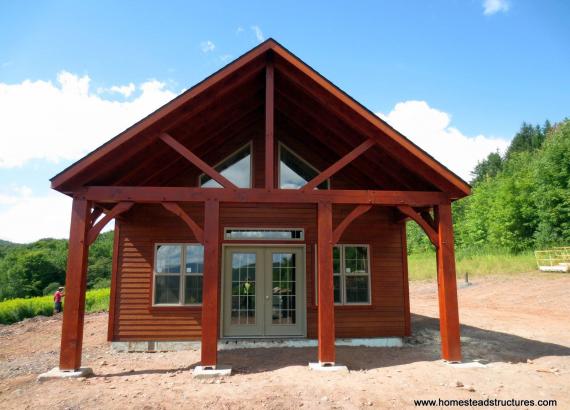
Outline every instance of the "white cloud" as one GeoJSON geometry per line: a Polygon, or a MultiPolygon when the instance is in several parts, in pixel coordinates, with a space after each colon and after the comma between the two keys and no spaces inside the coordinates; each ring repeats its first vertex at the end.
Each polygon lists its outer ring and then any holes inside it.
{"type": "Polygon", "coordinates": [[[510,6],[509,2],[506,0],[484,0],[483,2],[484,14],[487,15],[492,15],[499,12],[506,12],[509,10],[510,6]]]}
{"type": "Polygon", "coordinates": [[[244,30],[245,29],[241,26],[239,26],[236,30],[236,34],[238,34],[238,35],[242,33],[244,30]]]}
{"type": "Polygon", "coordinates": [[[254,33],[256,37],[256,38],[259,42],[263,42],[265,39],[265,37],[260,27],[256,25],[252,26],[251,25],[251,29],[254,33]]]}
{"type": "Polygon", "coordinates": [[[176,96],[174,92],[167,89],[164,83],[154,80],[150,80],[137,86],[132,84],[109,88],[126,96],[132,94],[136,88],[141,94],[129,101],[120,102],[107,99],[90,90],[90,78],[86,76],[81,77],[63,70],[58,76],[55,84],[50,81],[33,81],[27,80],[17,84],[0,83],[0,112],[2,116],[0,123],[0,168],[18,167],[33,159],[42,159],[54,162],[62,160],[75,160],[94,149],[176,96]]]}
{"type": "Polygon", "coordinates": [[[469,181],[471,177],[470,173],[478,162],[483,159],[490,153],[499,150],[502,154],[510,144],[505,139],[479,135],[472,137],[466,136],[459,130],[451,125],[451,115],[431,107],[424,101],[406,101],[397,104],[391,112],[387,114],[378,113],[379,116],[427,152],[464,179],[469,181]]]}
{"type": "Polygon", "coordinates": [[[128,85],[120,86],[112,86],[110,89],[111,92],[120,94],[127,98],[131,96],[134,92],[136,89],[136,87],[134,83],[129,83],[128,85]]]}
{"type": "Polygon", "coordinates": [[[207,53],[212,51],[215,49],[215,45],[212,41],[208,40],[206,41],[201,42],[200,47],[203,53],[207,53]]]}

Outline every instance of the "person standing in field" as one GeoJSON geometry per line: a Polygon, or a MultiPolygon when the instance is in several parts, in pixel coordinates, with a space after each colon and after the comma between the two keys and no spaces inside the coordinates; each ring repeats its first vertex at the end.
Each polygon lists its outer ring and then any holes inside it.
{"type": "Polygon", "coordinates": [[[64,294],[64,289],[63,287],[59,287],[55,293],[54,296],[54,307],[55,313],[59,313],[62,312],[62,299],[65,295],[64,294]]]}

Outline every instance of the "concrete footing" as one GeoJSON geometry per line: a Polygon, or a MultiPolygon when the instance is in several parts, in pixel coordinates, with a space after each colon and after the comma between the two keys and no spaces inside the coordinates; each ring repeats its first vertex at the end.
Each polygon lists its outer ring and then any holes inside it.
{"type": "Polygon", "coordinates": [[[56,379],[75,378],[92,376],[93,372],[91,368],[85,367],[81,367],[80,369],[73,371],[65,371],[61,370],[57,367],[56,367],[45,373],[40,374],[37,379],[39,382],[52,379],[56,379]]]}
{"type": "Polygon", "coordinates": [[[335,364],[325,363],[310,362],[309,365],[310,370],[325,372],[348,372],[348,370],[347,366],[335,364]]]}
{"type": "Polygon", "coordinates": [[[201,378],[214,378],[219,377],[230,376],[232,372],[232,368],[228,366],[219,365],[214,367],[208,366],[197,366],[193,369],[192,376],[194,378],[200,379],[201,378]]]}

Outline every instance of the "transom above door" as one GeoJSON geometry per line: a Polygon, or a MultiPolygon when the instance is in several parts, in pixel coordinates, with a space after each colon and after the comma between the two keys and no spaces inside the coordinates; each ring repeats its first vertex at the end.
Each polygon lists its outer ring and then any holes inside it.
{"type": "Polygon", "coordinates": [[[241,247],[227,246],[224,253],[223,304],[223,337],[304,336],[305,332],[305,278],[304,247],[241,247]]]}

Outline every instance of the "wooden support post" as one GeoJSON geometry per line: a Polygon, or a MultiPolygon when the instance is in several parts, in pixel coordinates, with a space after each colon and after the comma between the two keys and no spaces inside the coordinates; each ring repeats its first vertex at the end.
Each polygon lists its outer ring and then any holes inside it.
{"type": "Polygon", "coordinates": [[[437,263],[438,279],[438,288],[440,319],[440,327],[442,351],[442,359],[450,361],[461,361],[460,330],[458,308],[456,275],[454,251],[454,240],[452,218],[451,205],[448,203],[439,205],[435,209],[438,228],[437,263]]]}
{"type": "Polygon", "coordinates": [[[204,263],[203,286],[202,315],[201,363],[203,367],[216,367],[217,361],[218,326],[219,308],[219,284],[220,276],[219,225],[219,202],[215,200],[209,200],[205,202],[204,227],[204,263]]]}
{"type": "Polygon", "coordinates": [[[63,317],[59,370],[78,370],[81,366],[81,360],[84,322],[85,300],[87,277],[87,260],[89,247],[87,237],[90,221],[91,204],[87,200],[74,198],[72,208],[65,290],[65,303],[63,317]]]}
{"type": "Polygon", "coordinates": [[[271,190],[275,188],[274,179],[275,172],[274,161],[274,81],[274,65],[272,59],[269,58],[266,68],[265,110],[265,188],[271,190]]]}
{"type": "Polygon", "coordinates": [[[333,264],[333,251],[332,204],[329,202],[318,202],[318,228],[317,247],[318,275],[318,361],[322,364],[334,364],[335,360],[335,329],[334,306],[333,264]]]}

